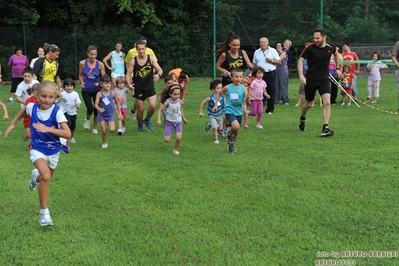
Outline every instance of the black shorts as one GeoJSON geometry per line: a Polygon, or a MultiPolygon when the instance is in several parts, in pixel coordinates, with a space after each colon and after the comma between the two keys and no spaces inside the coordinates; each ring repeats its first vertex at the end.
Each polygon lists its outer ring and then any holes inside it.
{"type": "Polygon", "coordinates": [[[242,116],[236,116],[232,114],[225,114],[226,120],[229,122],[230,126],[232,122],[237,121],[238,121],[238,122],[241,126],[242,122],[242,116]]]}
{"type": "Polygon", "coordinates": [[[148,89],[142,90],[141,90],[137,88],[135,90],[135,95],[134,93],[133,97],[142,101],[143,101],[148,98],[152,96],[156,95],[156,93],[155,88],[148,89]]]}
{"type": "Polygon", "coordinates": [[[326,93],[331,94],[331,84],[329,79],[324,79],[326,80],[318,81],[314,82],[307,80],[307,84],[305,86],[305,97],[306,101],[313,101],[315,96],[316,91],[318,91],[320,95],[321,96],[326,93]]]}
{"type": "Polygon", "coordinates": [[[74,131],[76,129],[76,125],[77,115],[69,115],[68,113],[64,113],[65,117],[66,117],[68,126],[69,126],[70,130],[74,131]]]}

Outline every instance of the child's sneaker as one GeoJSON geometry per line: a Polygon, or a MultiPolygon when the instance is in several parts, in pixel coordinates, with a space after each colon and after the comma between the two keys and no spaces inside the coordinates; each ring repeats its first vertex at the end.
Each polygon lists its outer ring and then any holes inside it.
{"type": "Polygon", "coordinates": [[[53,222],[49,211],[44,211],[40,213],[40,216],[39,221],[41,226],[52,226],[53,224],[53,222]]]}
{"type": "Polygon", "coordinates": [[[175,155],[179,155],[180,154],[178,150],[174,149],[173,152],[175,155]]]}
{"type": "Polygon", "coordinates": [[[228,145],[228,149],[229,153],[235,153],[234,135],[229,132],[227,135],[227,136],[226,140],[228,145]]]}
{"type": "Polygon", "coordinates": [[[138,125],[137,130],[138,132],[142,133],[143,131],[143,125],[138,125]]]}
{"type": "Polygon", "coordinates": [[[248,128],[248,124],[246,122],[244,125],[245,130],[246,129],[248,128]]]}
{"type": "Polygon", "coordinates": [[[130,110],[131,116],[131,120],[136,120],[137,119],[136,114],[136,112],[132,110],[130,110]]]}
{"type": "Polygon", "coordinates": [[[345,102],[343,102],[342,101],[341,106],[344,106],[345,104],[345,102]]]}
{"type": "Polygon", "coordinates": [[[352,104],[350,103],[346,104],[349,106],[352,104]]]}
{"type": "Polygon", "coordinates": [[[124,129],[120,128],[119,127],[117,135],[118,134],[119,135],[123,135],[123,130],[124,129]]]}
{"type": "Polygon", "coordinates": [[[104,149],[108,148],[108,144],[107,143],[103,143],[102,146],[103,150],[104,149]]]}
{"type": "Polygon", "coordinates": [[[321,137],[325,137],[332,136],[334,135],[334,131],[328,128],[330,127],[326,126],[325,126],[321,132],[321,137]]]}
{"type": "Polygon", "coordinates": [[[94,134],[98,134],[98,130],[94,128],[92,130],[93,135],[94,134]]]}
{"type": "Polygon", "coordinates": [[[89,130],[90,128],[90,120],[87,120],[85,117],[84,125],[83,125],[86,130],[89,130]]]}
{"type": "Polygon", "coordinates": [[[220,143],[218,139],[216,139],[215,141],[214,139],[214,144],[219,144],[220,143]]]}
{"type": "Polygon", "coordinates": [[[256,128],[261,129],[263,129],[263,126],[261,125],[256,125],[256,128]]]}
{"type": "Polygon", "coordinates": [[[37,178],[39,174],[39,171],[37,169],[33,169],[31,173],[31,178],[29,182],[29,188],[31,191],[35,191],[38,187],[39,183],[37,182],[37,178]]]}
{"type": "Polygon", "coordinates": [[[207,132],[211,129],[211,123],[210,122],[206,122],[205,129],[206,133],[207,132]]]}

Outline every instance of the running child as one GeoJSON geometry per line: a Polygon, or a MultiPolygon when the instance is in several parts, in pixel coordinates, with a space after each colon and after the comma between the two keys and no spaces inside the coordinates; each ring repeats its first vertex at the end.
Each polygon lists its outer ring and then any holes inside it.
{"type": "MultiPolygon", "coordinates": [[[[164,84],[165,86],[161,89],[159,94],[158,95],[158,100],[160,104],[160,108],[166,99],[162,99],[162,95],[164,95],[166,93],[167,96],[167,91],[170,85],[174,84],[175,83],[173,77],[171,75],[167,75],[164,79],[164,84]]],[[[164,121],[164,126],[166,122],[165,117],[166,115],[165,110],[161,113],[163,113],[164,121]]]]}
{"type": "Polygon", "coordinates": [[[199,116],[202,117],[204,116],[203,111],[203,106],[208,103],[207,113],[208,111],[209,122],[207,122],[205,130],[213,129],[214,144],[219,144],[219,132],[221,132],[223,128],[223,121],[222,116],[224,108],[225,102],[223,94],[220,96],[219,100],[216,105],[216,97],[215,93],[222,90],[222,84],[221,80],[213,80],[210,84],[210,89],[212,92],[212,94],[202,101],[200,105],[199,116]],[[212,109],[215,105],[219,107],[215,113],[212,109]]]}
{"type": "MultiPolygon", "coordinates": [[[[27,94],[31,96],[25,100],[24,106],[28,105],[30,103],[39,103],[38,97],[37,95],[37,91],[40,86],[40,83],[35,83],[32,87],[27,89],[27,94]]],[[[25,133],[23,137],[23,141],[26,141],[31,138],[30,123],[31,117],[29,114],[25,114],[23,122],[23,125],[25,129],[25,133]]]]}
{"type": "Polygon", "coordinates": [[[111,85],[111,78],[107,74],[100,76],[100,84],[101,90],[97,93],[95,103],[95,108],[98,112],[97,118],[101,128],[102,134],[102,142],[103,140],[102,148],[108,148],[107,139],[107,124],[109,130],[111,133],[115,131],[114,114],[114,101],[117,109],[118,119],[123,119],[120,108],[120,104],[117,100],[115,91],[110,91],[111,85]]]}
{"type": "MultiPolygon", "coordinates": [[[[224,109],[226,118],[230,125],[230,129],[227,134],[226,139],[228,145],[228,149],[230,153],[236,153],[235,145],[242,121],[243,109],[243,105],[244,101],[247,96],[244,86],[241,84],[243,76],[243,69],[231,69],[231,78],[233,83],[224,86],[220,92],[216,91],[216,102],[218,102],[221,94],[225,94],[226,104],[224,109]]],[[[216,104],[213,108],[213,112],[217,112],[218,107],[216,104]]]]}
{"type": "Polygon", "coordinates": [[[367,88],[367,97],[366,102],[369,102],[371,97],[372,92],[374,92],[374,99],[371,103],[377,103],[377,100],[380,95],[379,94],[379,90],[381,78],[380,70],[383,69],[388,69],[388,66],[383,63],[379,61],[380,57],[379,53],[375,52],[372,55],[372,59],[369,63],[366,68],[369,73],[367,88]]]}
{"type": "Polygon", "coordinates": [[[34,84],[39,83],[36,79],[34,79],[33,71],[29,66],[24,69],[22,73],[23,77],[23,80],[18,86],[15,93],[17,101],[21,104],[21,108],[25,107],[25,102],[31,95],[26,91],[30,88],[34,85],[34,84]]]}
{"type": "Polygon", "coordinates": [[[266,92],[267,83],[263,80],[264,70],[262,67],[254,67],[252,71],[252,76],[255,77],[252,81],[250,86],[249,91],[251,106],[251,112],[248,113],[249,116],[257,116],[257,123],[256,128],[261,129],[264,127],[260,124],[262,120],[263,114],[263,96],[264,96],[268,99],[270,99],[270,95],[266,92]]]}
{"type": "Polygon", "coordinates": [[[40,84],[37,94],[40,103],[30,103],[22,109],[16,116],[7,130],[5,136],[6,137],[15,126],[18,120],[22,118],[25,114],[31,115],[30,128],[32,135],[30,145],[30,158],[35,167],[31,174],[31,178],[29,182],[29,189],[33,191],[38,188],[39,199],[41,208],[39,221],[41,226],[47,226],[54,225],[48,208],[49,190],[49,186],[59,160],[61,148],[60,138],[70,139],[71,135],[66,118],[58,106],[54,104],[55,100],[59,97],[59,91],[54,82],[45,81],[40,84]]]}
{"type": "MultiPolygon", "coordinates": [[[[352,95],[353,89],[354,83],[353,85],[354,75],[352,71],[351,73],[351,66],[349,65],[344,65],[343,68],[343,77],[341,83],[342,86],[345,91],[350,95],[352,95]]],[[[346,93],[342,91],[341,93],[342,97],[342,100],[341,105],[345,105],[346,95],[346,93]]],[[[348,106],[352,105],[351,104],[351,97],[348,97],[348,106]]]]}
{"type": "Polygon", "coordinates": [[[116,86],[114,91],[116,95],[116,98],[120,105],[120,114],[117,109],[118,123],[118,135],[123,135],[126,131],[126,123],[127,105],[127,101],[126,101],[129,91],[127,87],[125,87],[126,81],[125,77],[121,76],[120,76],[116,78],[116,86]]]}
{"type": "MultiPolygon", "coordinates": [[[[5,104],[4,103],[0,101],[0,106],[2,109],[4,113],[3,118],[3,120],[7,120],[9,118],[8,111],[5,104]]],[[[0,134],[1,136],[1,132],[0,130],[0,134]]]]}
{"type": "Polygon", "coordinates": [[[183,103],[180,98],[181,88],[179,84],[172,84],[161,96],[163,104],[161,106],[158,111],[158,115],[157,124],[161,126],[161,114],[165,109],[166,117],[166,121],[164,131],[164,141],[169,142],[171,138],[172,130],[175,129],[176,139],[173,152],[173,154],[180,155],[179,148],[182,136],[182,121],[186,124],[188,123],[184,116],[182,105],[183,103]]]}
{"type": "Polygon", "coordinates": [[[76,143],[74,136],[74,132],[76,128],[77,114],[77,110],[79,110],[81,105],[81,101],[78,93],[75,90],[74,92],[75,84],[74,80],[70,78],[66,78],[63,83],[63,87],[64,89],[61,94],[61,99],[59,105],[64,114],[67,119],[69,127],[71,131],[71,138],[67,140],[72,143],[76,143]]]}

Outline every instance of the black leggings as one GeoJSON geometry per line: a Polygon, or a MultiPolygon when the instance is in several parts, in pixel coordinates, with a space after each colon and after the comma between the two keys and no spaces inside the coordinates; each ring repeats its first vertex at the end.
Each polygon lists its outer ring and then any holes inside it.
{"type": "Polygon", "coordinates": [[[97,111],[94,107],[94,105],[97,93],[100,91],[93,91],[87,92],[83,90],[82,89],[82,94],[83,100],[86,106],[87,112],[90,116],[94,110],[94,116],[97,117],[97,111]]]}

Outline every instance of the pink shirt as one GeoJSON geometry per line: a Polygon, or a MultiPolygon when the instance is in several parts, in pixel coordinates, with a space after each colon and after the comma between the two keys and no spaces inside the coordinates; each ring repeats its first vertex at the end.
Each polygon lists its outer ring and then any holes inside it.
{"type": "Polygon", "coordinates": [[[14,54],[9,58],[8,65],[11,66],[12,77],[15,78],[21,78],[23,77],[22,73],[25,68],[29,65],[28,59],[25,55],[21,55],[21,57],[18,57],[14,54]]]}
{"type": "MultiPolygon", "coordinates": [[[[253,79],[255,80],[252,80],[250,87],[252,91],[252,94],[259,98],[259,99],[263,99],[263,93],[267,86],[265,81],[263,80],[253,79]]],[[[251,95],[250,100],[255,100],[251,95]]]]}

